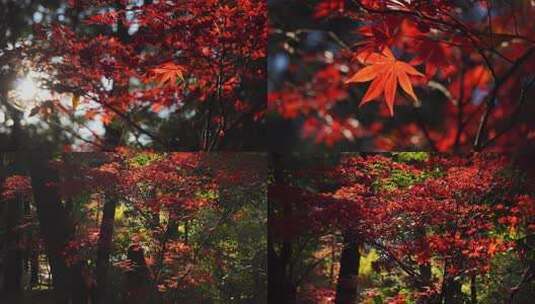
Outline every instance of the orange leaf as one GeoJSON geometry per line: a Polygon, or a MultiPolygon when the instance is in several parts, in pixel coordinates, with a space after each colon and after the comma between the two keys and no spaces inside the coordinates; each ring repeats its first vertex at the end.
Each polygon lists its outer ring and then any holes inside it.
{"type": "Polygon", "coordinates": [[[183,80],[183,74],[185,71],[184,67],[173,62],[168,62],[163,64],[156,68],[150,69],[150,75],[149,79],[154,80],[163,86],[166,85],[172,85],[176,84],[177,79],[179,80],[183,80]]]}
{"type": "Polygon", "coordinates": [[[361,54],[357,57],[361,62],[367,66],[361,69],[346,81],[346,83],[355,83],[373,81],[364,96],[360,105],[361,106],[375,99],[383,94],[391,116],[394,116],[394,101],[396,94],[398,81],[402,90],[416,102],[417,98],[414,92],[408,75],[424,77],[424,75],[416,70],[414,67],[407,63],[396,59],[389,48],[385,47],[381,53],[369,53],[361,54]]]}

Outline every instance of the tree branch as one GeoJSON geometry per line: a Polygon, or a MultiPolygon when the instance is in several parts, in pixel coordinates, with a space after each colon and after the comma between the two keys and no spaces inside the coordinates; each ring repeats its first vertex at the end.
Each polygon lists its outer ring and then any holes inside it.
{"type": "Polygon", "coordinates": [[[535,76],[527,85],[522,88],[519,99],[518,103],[505,128],[498,132],[495,136],[491,138],[481,145],[481,149],[483,149],[495,142],[499,138],[505,134],[512,129],[517,119],[521,112],[521,110],[526,98],[526,93],[531,87],[535,82],[535,76]]]}
{"type": "Polygon", "coordinates": [[[501,77],[497,79],[493,89],[485,100],[486,108],[482,115],[474,143],[474,151],[481,151],[482,147],[482,137],[490,115],[495,106],[495,100],[498,94],[500,89],[505,83],[522,65],[531,55],[535,53],[535,47],[531,47],[518,59],[515,62],[501,77]]]}

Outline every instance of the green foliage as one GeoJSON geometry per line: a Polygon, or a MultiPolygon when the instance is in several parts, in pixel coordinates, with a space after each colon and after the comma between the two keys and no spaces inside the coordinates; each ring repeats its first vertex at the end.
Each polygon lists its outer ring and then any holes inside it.
{"type": "Polygon", "coordinates": [[[373,274],[374,271],[372,267],[373,262],[377,261],[379,259],[379,255],[376,250],[372,248],[366,253],[361,255],[360,263],[359,268],[359,275],[365,276],[369,276],[373,274]]]}
{"type": "Polygon", "coordinates": [[[423,181],[433,175],[431,173],[423,172],[420,174],[416,174],[409,172],[397,169],[393,169],[390,173],[389,177],[385,179],[375,181],[374,184],[375,189],[379,190],[392,191],[400,188],[404,188],[409,187],[415,184],[423,181]]]}
{"type": "MultiPolygon", "coordinates": [[[[423,171],[419,174],[398,169],[391,170],[388,178],[377,181],[374,184],[375,189],[379,189],[387,191],[392,191],[396,189],[405,188],[424,181],[429,178],[438,178],[443,174],[438,167],[429,171],[423,171]]],[[[392,154],[394,161],[403,163],[426,162],[429,158],[429,153],[425,152],[401,152],[392,154]]],[[[375,169],[382,169],[380,164],[374,164],[375,169]]]]}
{"type": "Polygon", "coordinates": [[[130,165],[135,168],[136,167],[142,167],[148,165],[152,162],[156,160],[161,159],[166,156],[164,154],[148,153],[138,153],[133,157],[129,159],[129,165],[130,165]]]}
{"type": "Polygon", "coordinates": [[[425,152],[398,152],[396,153],[392,153],[393,159],[398,162],[403,162],[407,163],[412,162],[423,162],[429,159],[429,153],[425,152]]]}
{"type": "MultiPolygon", "coordinates": [[[[524,270],[525,264],[520,261],[516,253],[512,252],[506,252],[508,253],[498,255],[493,259],[490,272],[484,277],[478,280],[478,291],[479,289],[478,299],[480,303],[493,304],[505,303],[509,301],[508,294],[503,291],[508,290],[518,284],[522,279],[522,274],[524,270]]],[[[522,288],[519,291],[515,298],[514,304],[529,303],[533,298],[533,292],[535,289],[535,281],[532,281],[522,288]]]]}
{"type": "Polygon", "coordinates": [[[219,196],[219,194],[215,191],[209,190],[206,190],[202,191],[197,191],[195,194],[196,197],[201,199],[205,199],[211,201],[215,201],[219,196]]]}
{"type": "Polygon", "coordinates": [[[209,248],[215,254],[202,257],[201,263],[203,268],[214,277],[215,284],[208,284],[203,286],[203,293],[208,294],[214,303],[265,303],[266,299],[267,279],[266,258],[267,238],[267,210],[264,197],[260,202],[250,202],[239,205],[221,209],[215,208],[204,211],[200,218],[200,223],[194,231],[192,236],[200,246],[196,249],[200,252],[205,248],[209,248]],[[202,227],[210,229],[211,233],[207,234],[202,227]]]}
{"type": "Polygon", "coordinates": [[[121,223],[123,220],[125,216],[125,212],[127,209],[126,205],[122,203],[118,203],[115,210],[115,220],[117,223],[121,223]]]}
{"type": "Polygon", "coordinates": [[[382,187],[388,190],[393,190],[397,188],[403,188],[408,187],[412,185],[425,179],[425,175],[416,175],[409,172],[404,171],[396,169],[394,169],[391,173],[390,177],[383,181],[382,187]]]}

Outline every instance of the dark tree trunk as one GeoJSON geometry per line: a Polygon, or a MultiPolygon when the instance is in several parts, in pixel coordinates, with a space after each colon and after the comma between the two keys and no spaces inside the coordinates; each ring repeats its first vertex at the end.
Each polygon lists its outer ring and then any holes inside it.
{"type": "Polygon", "coordinates": [[[21,202],[17,199],[13,199],[13,200],[6,202],[7,206],[6,233],[5,243],[6,249],[6,253],[4,275],[4,285],[3,287],[5,294],[9,295],[12,300],[15,297],[21,295],[22,291],[23,256],[23,251],[21,247],[21,234],[18,228],[21,216],[21,202]]]}
{"type": "Polygon", "coordinates": [[[268,303],[294,304],[297,301],[296,296],[296,287],[291,277],[290,262],[292,247],[290,242],[284,242],[278,255],[270,243],[269,245],[268,260],[268,303]]]}
{"type": "Polygon", "coordinates": [[[146,263],[143,248],[136,244],[134,244],[129,247],[127,255],[128,258],[132,264],[131,269],[126,272],[125,279],[125,287],[123,301],[124,304],[140,304],[149,303],[156,291],[153,282],[153,277],[146,263]]]}
{"type": "MultiPolygon", "coordinates": [[[[275,249],[275,244],[279,240],[275,241],[271,229],[268,230],[268,303],[293,304],[297,302],[296,293],[296,286],[294,282],[291,264],[293,245],[291,241],[287,240],[282,240],[279,252],[275,249]]],[[[284,178],[282,170],[282,161],[280,155],[274,153],[273,158],[273,163],[275,182],[277,183],[284,184],[284,178]]],[[[283,202],[283,205],[281,209],[283,217],[291,217],[293,210],[291,205],[283,202]]],[[[273,202],[269,200],[269,192],[268,195],[268,218],[272,218],[275,206],[273,202]]]]}
{"type": "MultiPolygon", "coordinates": [[[[34,234],[30,231],[26,231],[23,236],[23,242],[25,245],[25,249],[23,253],[23,257],[24,259],[23,263],[24,267],[24,271],[27,275],[28,274],[30,273],[31,265],[30,257],[34,249],[32,245],[30,245],[30,242],[35,239],[34,234]]],[[[23,215],[24,219],[26,219],[30,217],[30,201],[26,199],[23,204],[23,215]]]]}
{"type": "Polygon", "coordinates": [[[31,251],[30,256],[30,286],[33,287],[38,285],[39,283],[39,253],[37,248],[33,248],[31,251]]]}
{"type": "Polygon", "coordinates": [[[90,295],[90,285],[88,282],[88,278],[89,276],[86,263],[85,261],[79,261],[71,266],[72,286],[72,303],[88,303],[90,295]]]}
{"type": "Polygon", "coordinates": [[[269,272],[268,281],[268,303],[284,303],[282,300],[282,287],[281,283],[282,273],[282,269],[277,255],[272,242],[271,238],[268,232],[268,274],[269,272]]]}
{"type": "Polygon", "coordinates": [[[116,205],[116,198],[110,195],[106,195],[100,229],[100,237],[98,242],[98,246],[96,266],[96,296],[95,303],[105,303],[107,299],[107,274],[109,266],[109,259],[111,251],[116,205]]]}
{"type": "Polygon", "coordinates": [[[357,281],[360,262],[359,244],[356,236],[352,233],[345,232],[343,238],[344,243],[340,260],[340,269],[337,283],[335,303],[338,304],[352,304],[356,303],[357,297],[357,281]]]}
{"type": "Polygon", "coordinates": [[[419,266],[421,284],[420,285],[420,289],[424,289],[423,288],[431,285],[432,274],[431,270],[431,266],[429,263],[425,263],[419,266]]]}
{"type": "MultiPolygon", "coordinates": [[[[426,292],[427,288],[432,287],[432,275],[431,266],[428,262],[419,266],[419,271],[420,273],[419,280],[416,284],[417,289],[421,292],[426,292]]],[[[421,304],[439,304],[441,299],[439,295],[433,295],[429,296],[423,297],[418,298],[416,303],[421,304]]]]}
{"type": "Polygon", "coordinates": [[[22,114],[19,110],[15,109],[10,105],[6,105],[8,110],[7,112],[12,119],[13,123],[10,137],[10,141],[9,145],[10,147],[13,151],[17,151],[21,150],[21,143],[23,139],[22,133],[21,122],[22,114]]]}
{"type": "Polygon", "coordinates": [[[450,267],[455,267],[460,269],[459,264],[459,258],[454,257],[451,259],[446,261],[444,265],[444,278],[442,290],[442,297],[445,304],[463,304],[463,295],[461,289],[462,285],[459,279],[455,280],[455,276],[448,274],[450,267]]]}
{"type": "Polygon", "coordinates": [[[461,285],[459,281],[455,280],[453,280],[455,279],[450,277],[446,279],[443,292],[444,298],[444,304],[462,304],[463,302],[462,294],[461,289],[461,285]]]}
{"type": "MultiPolygon", "coordinates": [[[[13,300],[22,295],[23,286],[22,285],[22,280],[24,261],[24,251],[22,247],[22,234],[19,228],[24,211],[23,212],[24,205],[20,197],[16,197],[6,202],[7,207],[6,216],[6,227],[5,225],[6,234],[5,243],[6,253],[4,273],[4,284],[3,288],[5,293],[13,300]]],[[[24,174],[22,166],[22,159],[19,153],[15,153],[13,163],[9,171],[13,174],[24,174]]],[[[13,140],[18,141],[20,136],[20,125],[18,121],[21,114],[13,110],[12,116],[15,121],[14,129],[12,134],[13,140]]],[[[18,147],[18,144],[13,147],[18,147]]]]}
{"type": "MultiPolygon", "coordinates": [[[[61,202],[61,198],[57,186],[59,179],[58,172],[54,169],[50,167],[48,163],[49,159],[42,152],[38,153],[30,153],[30,164],[31,180],[39,225],[40,232],[44,241],[46,253],[49,259],[53,282],[55,299],[57,304],[68,303],[72,300],[85,298],[76,293],[85,293],[85,290],[79,291],[84,282],[80,282],[82,268],[76,265],[72,266],[68,265],[64,256],[64,250],[66,246],[72,239],[74,232],[74,227],[68,216],[66,211],[61,202]]],[[[82,300],[76,303],[84,303],[82,300]]]]}

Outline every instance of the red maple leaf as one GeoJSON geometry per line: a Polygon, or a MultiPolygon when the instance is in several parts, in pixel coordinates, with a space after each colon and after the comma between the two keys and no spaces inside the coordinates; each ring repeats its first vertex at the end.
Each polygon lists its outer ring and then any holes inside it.
{"type": "Polygon", "coordinates": [[[163,86],[166,85],[172,85],[176,84],[177,79],[179,80],[183,80],[183,74],[185,71],[184,67],[173,62],[167,62],[157,67],[152,69],[151,68],[148,79],[153,80],[163,86]]]}
{"type": "Polygon", "coordinates": [[[394,113],[394,100],[396,93],[398,83],[405,93],[407,93],[415,102],[418,99],[414,93],[409,76],[424,76],[408,63],[396,59],[389,48],[385,47],[381,53],[363,53],[358,57],[361,62],[367,65],[352,76],[346,83],[354,83],[372,81],[372,82],[361,102],[361,106],[375,99],[384,93],[386,104],[392,117],[394,113]]]}

